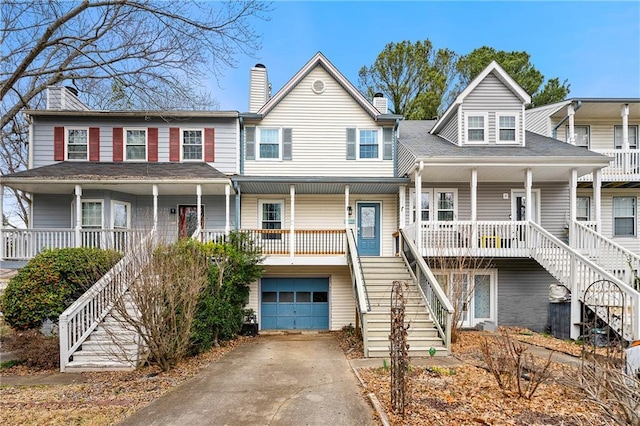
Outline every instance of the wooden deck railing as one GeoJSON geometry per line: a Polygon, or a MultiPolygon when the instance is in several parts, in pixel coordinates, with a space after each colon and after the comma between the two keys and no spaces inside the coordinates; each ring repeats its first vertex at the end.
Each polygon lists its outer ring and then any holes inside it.
{"type": "Polygon", "coordinates": [[[253,229],[243,229],[242,231],[250,234],[257,245],[261,248],[264,255],[280,256],[284,255],[301,256],[314,256],[345,255],[346,238],[344,229],[314,230],[295,230],[292,237],[291,230],[253,229]]]}

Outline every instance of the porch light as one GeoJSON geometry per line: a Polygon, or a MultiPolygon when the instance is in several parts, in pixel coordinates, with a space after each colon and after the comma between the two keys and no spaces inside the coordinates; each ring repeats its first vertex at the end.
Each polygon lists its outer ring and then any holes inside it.
{"type": "Polygon", "coordinates": [[[352,207],[350,206],[347,207],[348,216],[352,216],[353,212],[352,207]]]}

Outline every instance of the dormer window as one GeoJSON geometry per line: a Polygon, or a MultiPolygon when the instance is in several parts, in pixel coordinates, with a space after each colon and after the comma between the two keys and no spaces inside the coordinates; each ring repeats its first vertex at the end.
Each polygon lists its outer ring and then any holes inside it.
{"type": "Polygon", "coordinates": [[[498,143],[514,143],[518,140],[516,138],[517,132],[517,116],[512,114],[497,114],[498,132],[498,143]]]}
{"type": "Polygon", "coordinates": [[[488,120],[487,118],[487,114],[475,114],[467,114],[467,143],[487,143],[487,130],[486,128],[488,120]]]}

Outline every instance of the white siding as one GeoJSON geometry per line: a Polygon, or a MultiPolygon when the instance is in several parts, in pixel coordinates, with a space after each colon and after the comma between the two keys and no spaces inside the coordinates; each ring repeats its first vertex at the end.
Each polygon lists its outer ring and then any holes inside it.
{"type": "MultiPolygon", "coordinates": [[[[352,288],[349,270],[347,267],[329,267],[325,266],[305,267],[304,272],[300,272],[300,268],[284,266],[269,266],[265,268],[265,277],[329,277],[330,330],[339,330],[343,327],[350,324],[355,325],[356,312],[355,309],[355,299],[352,288]]],[[[250,285],[250,290],[249,301],[247,308],[253,309],[257,314],[260,322],[260,282],[256,281],[250,285]]]]}
{"type": "Polygon", "coordinates": [[[201,128],[210,127],[215,129],[215,160],[211,165],[221,172],[228,174],[238,173],[237,162],[237,148],[238,140],[236,119],[210,119],[186,120],[178,122],[155,121],[112,119],[107,120],[100,118],[89,117],[85,118],[73,118],[55,117],[51,119],[36,118],[33,134],[34,167],[40,167],[54,163],[54,142],[53,137],[54,127],[67,127],[71,126],[100,128],[100,162],[113,162],[113,127],[127,127],[158,128],[158,162],[169,162],[169,128],[173,127],[184,128],[201,128]]]}
{"type": "Polygon", "coordinates": [[[552,135],[552,128],[550,115],[556,111],[561,107],[554,103],[553,105],[540,107],[525,111],[526,119],[526,130],[546,136],[551,137],[552,135]]]}
{"type": "Polygon", "coordinates": [[[398,146],[397,156],[398,160],[398,166],[397,177],[404,176],[412,168],[416,161],[416,157],[410,150],[406,148],[403,144],[399,143],[398,146]]]}
{"type": "MultiPolygon", "coordinates": [[[[601,233],[606,237],[628,249],[636,253],[640,253],[640,233],[637,231],[640,224],[640,220],[636,220],[636,237],[613,237],[613,197],[620,196],[631,196],[636,197],[636,215],[638,218],[638,202],[640,202],[640,189],[628,188],[630,189],[602,189],[601,198],[601,218],[602,228],[601,233]]],[[[594,214],[593,195],[593,190],[582,189],[578,193],[579,196],[587,196],[591,197],[591,219],[595,220],[594,214]]]]}
{"type": "MultiPolygon", "coordinates": [[[[346,160],[346,128],[378,129],[382,138],[382,128],[321,66],[317,66],[273,108],[262,121],[253,124],[245,119],[245,126],[257,125],[264,127],[292,128],[293,141],[292,146],[292,161],[254,160],[245,160],[244,175],[290,176],[334,176],[393,177],[393,160],[346,160]],[[312,91],[312,84],[317,78],[325,82],[325,91],[318,95],[312,91]]],[[[260,149],[256,145],[256,153],[260,149]]],[[[380,148],[382,154],[382,144],[380,148]]]]}
{"type": "Polygon", "coordinates": [[[458,138],[458,123],[457,116],[453,115],[438,135],[442,137],[453,143],[457,144],[459,143],[458,138]]]}
{"type": "MultiPolygon", "coordinates": [[[[295,228],[299,230],[344,229],[345,208],[344,195],[304,195],[298,194],[295,198],[295,228]]],[[[357,209],[355,208],[357,202],[382,202],[381,239],[382,256],[393,256],[393,233],[397,231],[397,194],[369,195],[351,194],[350,201],[354,213],[352,217],[355,223],[357,209]]],[[[289,195],[254,195],[244,194],[242,198],[241,215],[241,229],[259,229],[259,201],[264,200],[283,200],[285,207],[284,229],[289,229],[291,222],[291,205],[289,195]]]]}

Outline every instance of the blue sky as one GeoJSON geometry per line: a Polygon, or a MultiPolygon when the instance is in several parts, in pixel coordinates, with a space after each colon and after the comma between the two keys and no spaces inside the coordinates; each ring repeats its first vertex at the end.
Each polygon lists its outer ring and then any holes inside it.
{"type": "Polygon", "coordinates": [[[247,111],[249,70],[256,62],[265,64],[275,93],[317,52],[321,51],[354,85],[358,85],[358,70],[365,65],[370,66],[388,42],[431,40],[435,48],[449,48],[460,54],[466,54],[484,45],[507,51],[517,50],[530,52],[532,63],[548,78],[568,79],[571,86],[570,97],[640,97],[640,2],[548,1],[451,2],[417,1],[409,2],[367,1],[333,2],[325,1],[305,2],[275,1],[268,22],[255,21],[256,29],[262,36],[262,48],[252,57],[241,57],[237,68],[225,70],[225,75],[209,86],[223,110],[247,111]]]}

